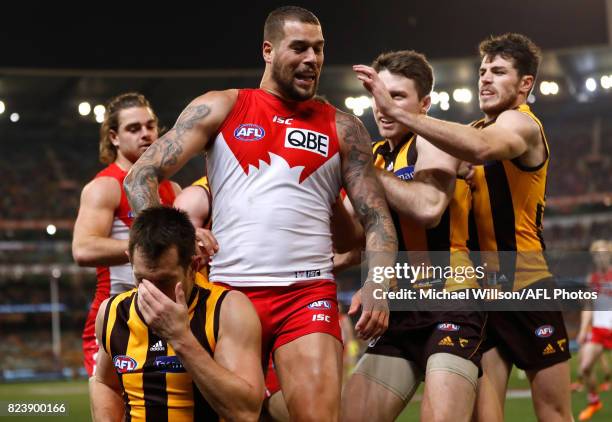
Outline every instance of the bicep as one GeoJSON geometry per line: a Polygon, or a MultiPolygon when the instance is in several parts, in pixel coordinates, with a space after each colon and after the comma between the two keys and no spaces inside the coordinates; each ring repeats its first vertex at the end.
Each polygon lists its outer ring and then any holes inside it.
{"type": "Polygon", "coordinates": [[[217,363],[254,386],[263,388],[263,377],[261,365],[261,325],[257,314],[249,299],[239,292],[230,292],[222,304],[220,323],[219,338],[214,354],[214,359],[217,363]]]}
{"type": "Polygon", "coordinates": [[[167,133],[150,146],[137,162],[138,167],[152,166],[157,176],[168,178],[177,171],[190,159],[204,150],[232,108],[237,95],[234,91],[225,91],[221,92],[210,92],[195,99],[182,111],[175,124],[167,133]]]}
{"type": "Polygon", "coordinates": [[[177,196],[174,202],[174,207],[178,208],[186,212],[195,227],[203,227],[205,221],[207,221],[210,211],[209,197],[204,188],[197,186],[188,186],[177,196]]]}
{"type": "Polygon", "coordinates": [[[78,240],[85,236],[89,236],[108,237],[110,234],[115,211],[119,204],[121,194],[120,187],[117,181],[98,179],[83,189],[77,218],[74,228],[74,239],[78,240]]]}
{"type": "Polygon", "coordinates": [[[512,159],[520,156],[527,151],[532,140],[539,138],[539,130],[536,124],[529,117],[522,113],[514,110],[510,110],[501,114],[493,125],[491,125],[482,130],[482,134],[491,141],[490,144],[492,151],[491,159],[512,159]]]}

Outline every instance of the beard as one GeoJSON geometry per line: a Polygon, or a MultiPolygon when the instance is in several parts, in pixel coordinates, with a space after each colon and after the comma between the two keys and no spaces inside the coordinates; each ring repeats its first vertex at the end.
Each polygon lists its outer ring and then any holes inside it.
{"type": "Polygon", "coordinates": [[[489,115],[498,115],[507,110],[513,108],[516,101],[518,97],[518,90],[504,98],[500,98],[498,102],[494,104],[488,105],[481,105],[481,111],[489,115]]]}
{"type": "Polygon", "coordinates": [[[277,63],[273,63],[272,68],[272,77],[284,95],[291,100],[296,101],[305,101],[313,98],[317,91],[318,85],[318,77],[314,82],[313,87],[311,91],[304,91],[297,88],[293,82],[293,75],[283,71],[282,67],[277,63]]]}

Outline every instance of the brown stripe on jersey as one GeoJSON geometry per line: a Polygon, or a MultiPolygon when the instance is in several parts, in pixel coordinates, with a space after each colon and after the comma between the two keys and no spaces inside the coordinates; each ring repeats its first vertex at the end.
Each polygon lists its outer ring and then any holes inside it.
{"type": "MultiPolygon", "coordinates": [[[[166,376],[166,372],[150,371],[144,371],[142,378],[142,383],[146,413],[146,422],[168,422],[168,410],[167,412],[168,398],[166,376]]],[[[146,362],[154,365],[155,358],[158,356],[167,356],[167,346],[164,347],[165,351],[151,351],[151,349],[161,338],[156,335],[149,327],[147,327],[148,339],[146,362]]]]}
{"type": "MultiPolygon", "coordinates": [[[[505,251],[517,251],[515,228],[515,218],[512,197],[509,185],[502,161],[496,161],[492,163],[484,166],[485,178],[487,183],[494,230],[498,252],[505,251]]],[[[514,281],[514,275],[516,267],[516,254],[512,253],[506,253],[504,257],[500,256],[500,266],[499,271],[507,277],[510,281],[510,291],[512,291],[512,285],[514,281]]]]}
{"type": "MultiPolygon", "coordinates": [[[[116,319],[110,334],[111,338],[111,352],[110,356],[122,355],[126,355],[130,335],[130,331],[127,322],[129,318],[129,312],[135,293],[123,299],[117,306],[116,311],[116,319]]],[[[125,422],[131,422],[131,408],[126,390],[123,385],[123,375],[119,375],[119,379],[123,395],[125,406],[125,422]]]]}
{"type": "Polygon", "coordinates": [[[540,241],[541,246],[542,250],[546,249],[544,240],[543,235],[543,225],[542,223],[544,208],[543,204],[539,203],[537,204],[536,213],[535,223],[536,225],[537,235],[540,241]]]}

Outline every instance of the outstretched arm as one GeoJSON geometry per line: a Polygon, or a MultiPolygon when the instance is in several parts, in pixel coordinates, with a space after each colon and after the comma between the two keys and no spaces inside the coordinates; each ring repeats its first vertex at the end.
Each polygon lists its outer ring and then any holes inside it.
{"type": "MultiPolygon", "coordinates": [[[[336,125],[339,138],[342,161],[342,173],[344,187],[355,211],[365,231],[367,260],[369,272],[368,279],[362,290],[356,294],[350,312],[355,313],[363,300],[362,314],[356,326],[357,333],[363,338],[367,338],[379,336],[385,331],[388,324],[388,308],[385,303],[379,302],[375,310],[371,292],[372,273],[375,267],[394,267],[397,250],[397,241],[396,232],[385,199],[384,192],[376,177],[372,161],[371,138],[360,120],[353,116],[337,111],[336,116],[336,125]]],[[[386,279],[383,286],[377,286],[387,290],[391,281],[386,279]]]]}
{"type": "Polygon", "coordinates": [[[437,226],[454,192],[456,175],[460,161],[437,148],[421,137],[416,139],[417,145],[418,157],[414,171],[414,178],[409,181],[401,180],[392,173],[384,170],[377,171],[378,177],[385,190],[386,197],[390,207],[399,213],[417,222],[421,225],[428,228],[437,226]]]}
{"type": "Polygon", "coordinates": [[[534,121],[524,114],[515,110],[507,110],[500,114],[495,124],[480,130],[461,124],[440,120],[421,114],[409,113],[399,108],[392,100],[384,84],[374,69],[368,66],[356,65],[353,69],[364,86],[373,96],[378,108],[383,114],[404,125],[414,132],[420,135],[442,150],[462,160],[477,163],[493,160],[513,159],[522,155],[528,151],[529,147],[541,142],[538,128],[534,121]]]}
{"type": "Polygon", "coordinates": [[[202,95],[191,102],[180,115],[172,129],[150,146],[147,150],[132,167],[125,179],[124,186],[131,208],[136,213],[150,206],[159,205],[158,188],[160,181],[170,176],[183,167],[188,160],[205,149],[209,142],[233,107],[237,97],[237,90],[215,91],[202,95]]]}

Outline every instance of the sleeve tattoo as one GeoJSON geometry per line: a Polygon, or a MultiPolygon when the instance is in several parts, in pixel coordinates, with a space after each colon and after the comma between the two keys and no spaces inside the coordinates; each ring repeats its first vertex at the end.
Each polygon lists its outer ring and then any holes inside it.
{"type": "Polygon", "coordinates": [[[339,111],[336,121],[338,132],[344,141],[345,151],[342,163],[343,184],[366,233],[366,252],[391,252],[394,260],[397,249],[397,241],[396,232],[388,208],[383,190],[376,177],[372,161],[371,144],[371,138],[362,123],[358,119],[339,111]]]}
{"type": "Polygon", "coordinates": [[[184,148],[187,138],[200,121],[210,114],[210,107],[203,104],[189,106],[182,112],[173,128],[151,145],[132,167],[125,179],[124,186],[127,197],[132,209],[136,214],[146,208],[160,204],[158,192],[159,182],[165,177],[178,170],[176,166],[184,153],[184,148]]]}

